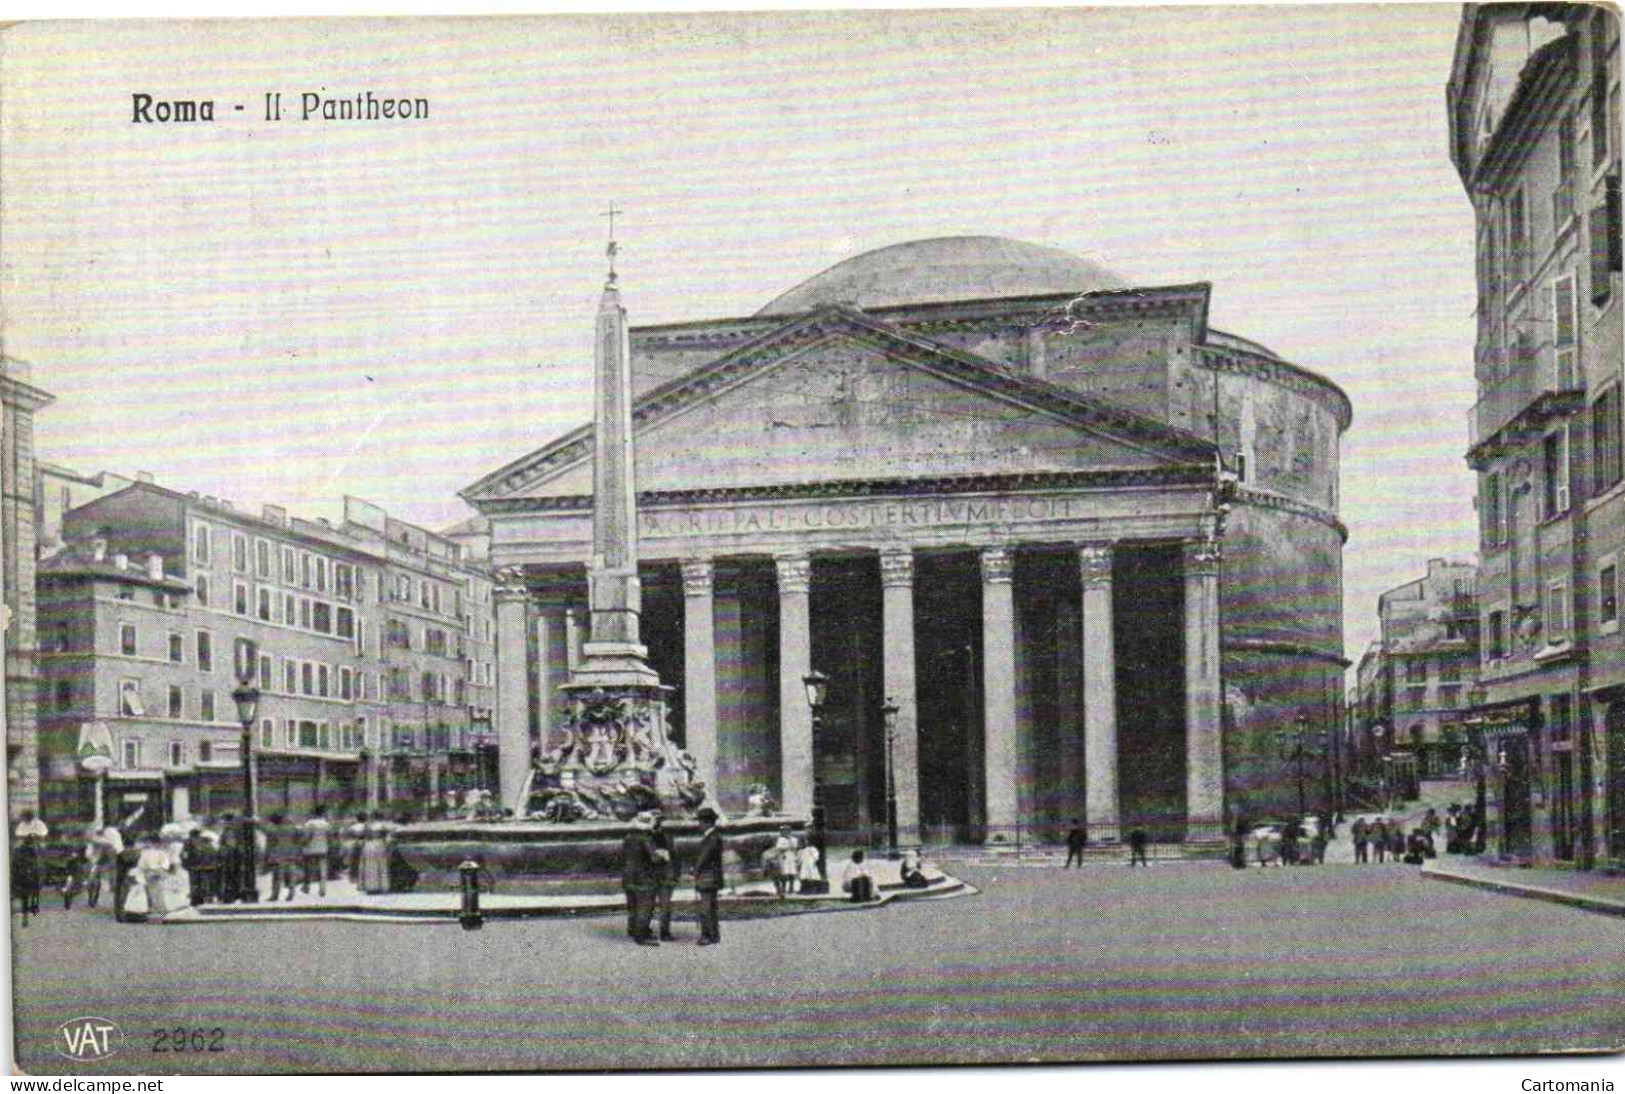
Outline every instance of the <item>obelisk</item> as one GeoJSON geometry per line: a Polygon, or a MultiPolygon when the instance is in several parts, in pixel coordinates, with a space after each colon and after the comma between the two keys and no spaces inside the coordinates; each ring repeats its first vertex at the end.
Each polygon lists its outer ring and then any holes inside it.
{"type": "Polygon", "coordinates": [[[579,660],[560,689],[570,703],[565,743],[537,764],[545,783],[571,795],[583,808],[620,815],[639,803],[671,810],[693,809],[705,799],[705,785],[695,778],[695,762],[668,739],[667,689],[649,664],[640,636],[641,591],[639,578],[629,330],[613,264],[618,250],[612,236],[608,247],[609,271],[598,308],[595,345],[593,491],[593,543],[587,567],[589,632],[579,660]]]}

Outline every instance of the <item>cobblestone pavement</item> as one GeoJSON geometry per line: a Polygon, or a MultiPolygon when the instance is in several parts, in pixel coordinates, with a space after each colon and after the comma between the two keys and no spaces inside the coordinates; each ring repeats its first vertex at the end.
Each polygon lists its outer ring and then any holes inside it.
{"type": "Polygon", "coordinates": [[[1158,863],[1150,869],[955,869],[982,892],[964,899],[885,907],[864,915],[816,915],[724,922],[724,945],[700,949],[694,924],[679,924],[679,943],[646,950],[629,944],[622,917],[488,923],[484,930],[339,922],[229,924],[207,930],[114,924],[107,911],[49,909],[24,930],[13,924],[19,1056],[26,1070],[85,1072],[51,1053],[58,1023],[84,1014],[113,1019],[126,1032],[125,1048],[97,1071],[232,1071],[746,1066],[1102,1059],[1528,1052],[1625,1045],[1625,920],[1423,879],[1414,867],[1231,870],[1218,863],[1158,863]],[[159,1030],[218,1029],[222,1052],[153,1053],[159,1030]]]}

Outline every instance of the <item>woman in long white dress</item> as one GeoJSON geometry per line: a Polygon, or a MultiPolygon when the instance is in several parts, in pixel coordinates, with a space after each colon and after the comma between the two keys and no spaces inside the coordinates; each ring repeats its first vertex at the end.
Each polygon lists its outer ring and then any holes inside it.
{"type": "Polygon", "coordinates": [[[369,821],[364,832],[361,849],[359,886],[369,895],[389,892],[388,864],[389,860],[389,838],[394,826],[381,818],[369,821]]]}

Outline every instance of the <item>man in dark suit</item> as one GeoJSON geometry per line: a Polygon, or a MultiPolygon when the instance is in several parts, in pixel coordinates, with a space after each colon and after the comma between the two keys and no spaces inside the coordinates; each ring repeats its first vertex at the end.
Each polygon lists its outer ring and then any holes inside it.
{"type": "Polygon", "coordinates": [[[658,920],[659,933],[658,938],[662,941],[675,941],[671,927],[673,893],[678,876],[678,865],[675,858],[674,842],[669,832],[665,829],[661,815],[656,813],[653,819],[651,834],[651,841],[656,850],[664,853],[664,859],[656,865],[656,886],[654,896],[654,913],[658,920]]]}
{"type": "Polygon", "coordinates": [[[637,815],[634,827],[623,840],[623,885],[628,905],[628,933],[638,945],[659,946],[650,929],[660,865],[660,853],[654,845],[652,837],[653,815],[647,811],[637,815]]]}
{"type": "Polygon", "coordinates": [[[702,946],[720,943],[720,928],[718,902],[719,892],[724,885],[723,842],[716,811],[707,806],[696,812],[696,818],[707,826],[698,848],[694,869],[695,882],[700,908],[701,937],[698,944],[702,946]]]}
{"type": "Polygon", "coordinates": [[[1075,820],[1066,837],[1067,857],[1064,868],[1076,865],[1081,869],[1083,858],[1083,853],[1087,843],[1087,837],[1086,830],[1081,820],[1075,820]]]}

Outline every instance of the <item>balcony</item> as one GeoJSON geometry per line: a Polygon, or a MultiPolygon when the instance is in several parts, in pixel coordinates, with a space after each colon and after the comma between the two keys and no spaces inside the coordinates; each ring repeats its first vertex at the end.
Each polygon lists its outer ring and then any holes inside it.
{"type": "Polygon", "coordinates": [[[1584,400],[1583,380],[1575,374],[1571,357],[1565,357],[1565,367],[1559,368],[1558,356],[1547,348],[1535,355],[1515,360],[1510,375],[1488,387],[1470,412],[1468,420],[1469,447],[1467,457],[1470,466],[1479,469],[1508,449],[1522,443],[1536,434],[1553,418],[1582,408],[1584,400]]]}

